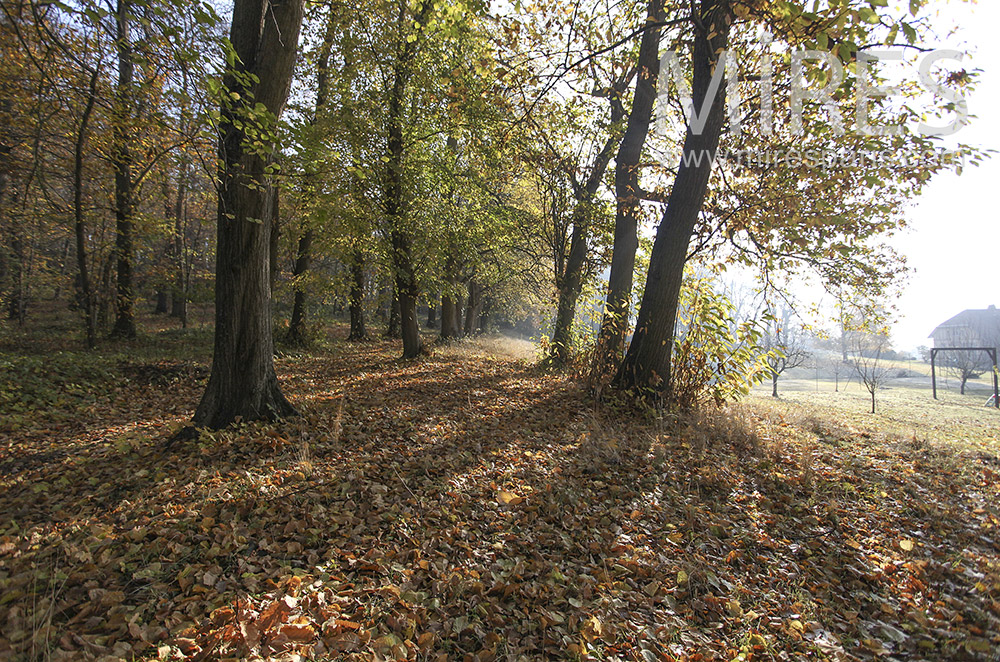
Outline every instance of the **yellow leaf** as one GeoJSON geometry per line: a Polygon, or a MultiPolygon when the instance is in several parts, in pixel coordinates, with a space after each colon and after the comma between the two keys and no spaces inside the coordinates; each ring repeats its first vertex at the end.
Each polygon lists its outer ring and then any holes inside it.
{"type": "Polygon", "coordinates": [[[504,490],[498,490],[498,500],[502,505],[509,506],[515,506],[521,503],[525,500],[524,498],[504,490]]]}
{"type": "Polygon", "coordinates": [[[914,541],[907,539],[901,539],[898,544],[903,550],[908,552],[914,550],[914,541]]]}
{"type": "Polygon", "coordinates": [[[603,635],[603,623],[595,616],[591,616],[585,621],[581,631],[581,635],[586,642],[591,643],[603,635]]]}

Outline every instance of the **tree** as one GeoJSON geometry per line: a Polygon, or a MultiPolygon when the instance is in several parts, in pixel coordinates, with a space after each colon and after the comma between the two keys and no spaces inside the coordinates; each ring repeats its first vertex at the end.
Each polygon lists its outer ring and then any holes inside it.
{"type": "MultiPolygon", "coordinates": [[[[770,54],[773,43],[755,47],[746,37],[763,25],[778,32],[777,38],[790,48],[824,49],[853,71],[853,63],[864,55],[861,44],[892,43],[901,30],[915,44],[921,19],[896,18],[887,10],[883,21],[875,21],[877,10],[845,3],[746,3],[733,0],[705,0],[691,4],[693,12],[685,29],[693,33],[693,90],[683,104],[688,113],[679,163],[655,239],[634,335],[614,381],[623,388],[637,388],[661,401],[668,395],[673,332],[684,264],[694,256],[722,264],[758,265],[766,282],[774,272],[794,273],[805,267],[815,272],[829,289],[842,285],[878,292],[902,274],[901,259],[876,238],[903,226],[899,203],[918,192],[934,173],[949,167],[945,159],[915,168],[902,163],[854,168],[815,168],[803,161],[746,163],[730,151],[719,155],[727,100],[722,54],[737,58],[725,48],[732,39],[736,51],[770,54]],[[717,162],[720,167],[714,180],[711,173],[717,162]],[[859,196],[859,178],[866,183],[859,196]],[[830,194],[831,186],[844,194],[830,194]]],[[[837,123],[813,112],[802,134],[793,121],[775,131],[731,131],[728,137],[734,146],[749,145],[760,154],[781,146],[786,150],[829,147],[832,143],[849,152],[912,150],[919,155],[934,147],[927,136],[836,132],[837,123]]],[[[862,84],[852,79],[837,91],[836,102],[847,108],[855,107],[849,91],[862,84]]],[[[879,111],[895,120],[911,116],[911,107],[887,105],[879,111]]],[[[813,81],[829,80],[829,72],[813,70],[809,75],[813,81]]],[[[750,79],[736,76],[743,89],[750,79]]],[[[911,4],[914,13],[921,4],[911,4]]]]}
{"type": "Polygon", "coordinates": [[[128,0],[117,0],[114,19],[115,23],[115,47],[118,63],[114,105],[114,118],[111,160],[115,178],[116,254],[116,317],[111,336],[128,339],[136,337],[134,305],[133,276],[135,185],[133,174],[132,138],[130,130],[136,121],[136,105],[134,86],[134,57],[131,32],[132,6],[128,0]]]}
{"type": "MultiPolygon", "coordinates": [[[[298,239],[293,274],[295,282],[293,307],[290,319],[287,339],[292,344],[301,346],[307,343],[306,322],[307,312],[306,308],[307,294],[302,282],[312,262],[316,232],[308,217],[298,239]]],[[[318,151],[316,147],[322,143],[322,134],[316,130],[316,126],[326,108],[329,97],[330,63],[338,17],[335,7],[331,7],[325,20],[326,24],[316,57],[316,92],[313,115],[309,122],[306,138],[306,151],[314,154],[318,151]]],[[[314,187],[318,185],[315,170],[316,164],[306,162],[305,195],[315,197],[314,187]]]]}
{"type": "MultiPolygon", "coordinates": [[[[574,343],[573,328],[579,297],[595,263],[590,244],[602,229],[602,205],[598,195],[608,168],[622,139],[622,124],[626,114],[623,98],[637,70],[630,63],[611,60],[602,66],[592,65],[582,81],[595,90],[586,95],[576,95],[551,108],[545,108],[545,119],[533,118],[534,132],[541,146],[541,153],[532,158],[537,162],[538,173],[549,187],[564,188],[569,195],[563,196],[550,189],[548,197],[552,203],[564,199],[571,202],[567,205],[550,204],[552,231],[548,239],[553,256],[554,278],[557,295],[556,313],[552,335],[550,360],[556,365],[565,365],[570,359],[574,343]],[[604,118],[591,106],[598,98],[611,107],[604,118]]],[[[588,26],[576,26],[578,35],[588,26]]],[[[633,135],[638,131],[633,120],[633,135]]],[[[578,36],[588,45],[588,39],[578,36]]]]}
{"type": "MultiPolygon", "coordinates": [[[[635,88],[626,127],[616,156],[615,171],[616,210],[614,236],[614,246],[609,277],[605,312],[595,353],[591,378],[592,386],[603,382],[608,371],[616,367],[623,351],[631,313],[631,301],[636,252],[639,246],[638,229],[640,206],[640,160],[650,127],[660,68],[659,50],[664,9],[664,0],[648,0],[645,30],[642,34],[636,66],[635,88]]],[[[672,329],[676,314],[676,309],[670,323],[672,329]]],[[[680,281],[675,294],[679,296],[680,281]]]]}
{"type": "Polygon", "coordinates": [[[289,94],[304,10],[304,0],[235,0],[221,109],[219,152],[220,158],[216,284],[216,319],[213,363],[208,385],[194,417],[195,425],[219,429],[237,420],[276,419],[296,412],[282,393],[274,370],[269,262],[274,195],[274,124],[280,118],[289,94]]]}
{"type": "MultiPolygon", "coordinates": [[[[690,240],[707,193],[713,158],[691,160],[682,158],[653,246],[647,278],[634,335],[615,379],[619,387],[651,389],[663,393],[669,384],[670,358],[673,345],[672,339],[680,291],[690,240]]],[[[683,154],[704,156],[716,154],[723,128],[725,88],[720,85],[714,95],[710,96],[711,81],[721,53],[728,45],[730,30],[734,17],[728,0],[701,0],[693,17],[693,72],[692,97],[695,109],[707,109],[708,115],[705,126],[696,132],[688,125],[683,147],[683,154]]],[[[618,235],[616,230],[616,254],[618,250],[618,235]]],[[[626,245],[626,253],[631,247],[630,239],[626,245]]],[[[620,311],[619,318],[627,314],[620,311]]]]}
{"type": "Polygon", "coordinates": [[[762,346],[767,352],[767,359],[772,385],[772,396],[778,398],[778,382],[780,375],[787,370],[802,366],[809,359],[810,355],[805,346],[805,338],[801,328],[794,326],[792,322],[793,312],[789,306],[783,306],[780,313],[780,317],[772,314],[764,332],[762,346]]]}
{"type": "Polygon", "coordinates": [[[888,332],[883,328],[875,328],[869,327],[865,329],[860,329],[851,335],[852,341],[852,347],[851,360],[859,380],[864,386],[870,395],[871,401],[871,413],[876,414],[876,393],[883,388],[891,373],[892,367],[885,359],[885,355],[891,348],[888,332]]]}

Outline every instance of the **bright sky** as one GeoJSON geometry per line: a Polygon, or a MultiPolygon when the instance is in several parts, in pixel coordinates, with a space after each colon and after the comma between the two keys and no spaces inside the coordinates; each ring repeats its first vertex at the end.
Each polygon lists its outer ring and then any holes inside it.
{"type": "MultiPolygon", "coordinates": [[[[991,304],[1000,305],[1000,264],[997,253],[1000,241],[1000,158],[999,154],[977,168],[969,168],[960,176],[949,173],[935,178],[907,215],[911,230],[892,243],[908,257],[908,263],[915,272],[908,283],[899,302],[902,319],[895,325],[893,338],[897,347],[904,350],[931,344],[927,337],[936,325],[967,308],[985,308],[991,304]]],[[[960,31],[939,46],[971,52],[962,65],[971,70],[981,70],[979,88],[969,96],[969,109],[975,120],[955,136],[961,142],[989,149],[1000,149],[1000,43],[995,28],[1000,24],[1000,1],[985,0],[979,5],[951,2],[940,13],[960,26],[960,31]]]]}

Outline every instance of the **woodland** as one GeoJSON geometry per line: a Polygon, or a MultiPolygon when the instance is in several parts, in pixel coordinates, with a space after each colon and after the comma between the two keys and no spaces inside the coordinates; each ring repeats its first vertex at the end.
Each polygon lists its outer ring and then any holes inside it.
{"type": "Polygon", "coordinates": [[[990,660],[1000,648],[999,442],[994,419],[937,420],[906,429],[876,416],[893,296],[908,268],[888,239],[906,228],[906,209],[936,174],[978,164],[988,152],[960,143],[943,150],[941,134],[886,127],[961,125],[977,73],[933,54],[949,45],[940,3],[926,0],[549,0],[485,3],[474,0],[233,0],[3,0],[0,33],[0,658],[16,660],[990,660]],[[848,420],[751,399],[753,389],[804,363],[791,327],[797,284],[807,282],[831,296],[844,361],[871,368],[871,417],[848,420]],[[891,48],[913,70],[912,80],[890,81],[871,55],[891,48]],[[752,305],[725,281],[734,271],[755,282],[752,305]],[[917,78],[920,61],[938,63],[917,78]]]}

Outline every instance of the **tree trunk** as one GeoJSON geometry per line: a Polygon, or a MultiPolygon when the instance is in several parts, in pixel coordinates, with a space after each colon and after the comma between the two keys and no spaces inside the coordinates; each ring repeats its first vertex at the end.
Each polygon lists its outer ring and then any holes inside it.
{"type": "Polygon", "coordinates": [[[182,157],[179,169],[177,195],[173,213],[174,219],[174,241],[173,256],[175,260],[174,284],[172,290],[172,297],[171,316],[179,318],[184,329],[187,325],[186,248],[185,234],[187,229],[186,215],[187,171],[188,165],[186,157],[182,157]]]}
{"type": "Polygon", "coordinates": [[[401,291],[399,298],[399,309],[401,320],[403,345],[404,349],[403,358],[414,358],[422,352],[423,347],[418,324],[416,307],[418,298],[411,291],[401,291]]]}
{"type": "Polygon", "coordinates": [[[468,304],[468,297],[460,293],[456,298],[456,312],[455,333],[456,337],[464,337],[464,321],[468,304]]]}
{"type": "Polygon", "coordinates": [[[871,401],[871,413],[874,414],[876,413],[876,402],[875,389],[870,389],[871,401]]]}
{"type": "Polygon", "coordinates": [[[487,333],[490,329],[490,325],[494,311],[493,302],[492,298],[483,297],[480,307],[481,311],[479,318],[478,333],[482,334],[487,333]]]}
{"type": "MultiPolygon", "coordinates": [[[[405,147],[403,132],[403,116],[406,99],[406,92],[417,47],[418,40],[403,40],[393,70],[392,85],[388,101],[387,116],[387,147],[388,151],[384,185],[384,205],[389,226],[396,294],[400,305],[404,358],[414,358],[422,352],[422,343],[416,315],[416,303],[420,294],[416,272],[413,263],[411,231],[405,227],[406,206],[404,201],[403,178],[405,147]]],[[[420,26],[433,6],[430,0],[423,0],[413,22],[420,26]]],[[[400,25],[411,23],[405,6],[401,6],[400,25]]]]}
{"type": "Polygon", "coordinates": [[[777,398],[779,397],[778,390],[778,384],[779,376],[776,372],[772,374],[772,397],[777,398]]]}
{"type": "Polygon", "coordinates": [[[20,325],[24,323],[26,314],[27,300],[24,263],[25,259],[23,238],[19,229],[14,228],[11,238],[11,257],[13,282],[8,302],[8,318],[15,321],[20,325]]]}
{"type": "Polygon", "coordinates": [[[294,299],[288,334],[288,341],[293,344],[301,346],[305,345],[307,341],[306,326],[306,294],[301,284],[300,280],[309,269],[311,258],[311,247],[313,239],[313,233],[312,229],[307,229],[299,239],[296,259],[293,272],[295,286],[294,299]]]}
{"type": "Polygon", "coordinates": [[[398,292],[394,283],[392,290],[392,297],[389,306],[389,311],[386,329],[383,337],[397,339],[401,337],[400,322],[400,305],[398,292]]]}
{"type": "Polygon", "coordinates": [[[112,333],[113,337],[124,339],[136,338],[134,306],[133,278],[134,184],[132,178],[132,155],[129,145],[133,139],[132,135],[134,67],[132,60],[132,47],[130,39],[130,0],[118,0],[116,12],[116,48],[118,60],[118,78],[115,93],[115,120],[112,132],[112,164],[115,175],[115,207],[116,229],[115,247],[117,268],[116,273],[116,318],[112,333]]]}
{"type": "MultiPolygon", "coordinates": [[[[650,389],[660,397],[669,389],[671,352],[680,291],[689,243],[706,195],[712,166],[724,123],[725,85],[720,86],[700,136],[687,129],[683,150],[694,158],[688,160],[682,159],[652,248],[649,270],[634,335],[616,378],[618,385],[628,388],[650,389]]],[[[700,7],[700,19],[695,27],[692,94],[696,109],[703,109],[719,53],[726,48],[731,18],[727,0],[703,0],[700,7]]]]}
{"type": "Polygon", "coordinates": [[[437,322],[436,318],[437,308],[436,304],[433,299],[428,302],[427,328],[434,328],[437,326],[437,322]]]}
{"type": "MultiPolygon", "coordinates": [[[[299,237],[294,268],[295,285],[293,307],[289,325],[288,342],[301,346],[307,344],[306,323],[306,293],[301,284],[301,280],[310,267],[314,233],[307,218],[305,228],[299,237]]],[[[328,95],[329,64],[337,22],[337,12],[331,7],[327,20],[324,38],[316,65],[317,71],[317,93],[314,108],[314,115],[309,125],[314,128],[326,103],[328,95]]],[[[306,193],[312,195],[316,188],[315,173],[310,171],[307,176],[306,193]]]]}
{"type": "Polygon", "coordinates": [[[156,305],[155,303],[154,314],[166,314],[168,311],[168,292],[163,289],[158,289],[155,293],[156,305]]]}
{"type": "MultiPolygon", "coordinates": [[[[174,222],[173,252],[174,264],[174,281],[171,294],[171,316],[180,319],[182,328],[187,328],[187,280],[186,275],[187,267],[186,244],[187,220],[187,208],[186,201],[188,182],[189,159],[187,153],[182,151],[179,161],[177,191],[173,214],[174,222]]],[[[180,101],[180,114],[183,118],[187,113],[187,101],[189,90],[188,70],[181,68],[182,82],[180,101]]]]}
{"type": "Polygon", "coordinates": [[[347,340],[356,341],[363,341],[368,339],[365,321],[364,309],[365,267],[364,255],[360,249],[355,249],[351,266],[352,281],[350,295],[350,334],[347,340]]]}
{"type": "Polygon", "coordinates": [[[581,293],[587,260],[593,199],[605,175],[618,139],[616,128],[624,116],[624,108],[620,97],[628,79],[624,77],[609,93],[612,109],[610,116],[610,135],[592,165],[587,180],[581,185],[574,184],[573,229],[564,273],[557,276],[558,299],[556,320],[552,340],[552,360],[557,365],[565,365],[571,357],[573,342],[573,326],[578,298],[581,293]]]}
{"type": "Polygon", "coordinates": [[[84,216],[83,193],[84,158],[90,119],[96,102],[100,68],[95,68],[90,78],[86,104],[82,114],[74,146],[73,197],[75,247],[78,273],[76,280],[84,313],[86,345],[90,349],[96,347],[96,317],[94,308],[95,304],[87,263],[86,224],[84,216]]]}
{"type": "Polygon", "coordinates": [[[968,379],[967,375],[966,377],[964,374],[961,378],[960,387],[960,393],[961,395],[965,395],[966,386],[968,379]]]}
{"type": "Polygon", "coordinates": [[[449,341],[457,338],[457,307],[455,298],[446,294],[441,297],[441,318],[440,339],[443,341],[449,341]]]}
{"type": "Polygon", "coordinates": [[[103,331],[107,329],[110,323],[111,312],[114,294],[113,289],[113,275],[115,259],[113,250],[107,255],[102,266],[100,282],[100,292],[98,297],[97,318],[98,327],[103,331]]]}
{"type": "MultiPolygon", "coordinates": [[[[273,348],[269,262],[270,234],[274,211],[274,188],[266,173],[273,150],[250,150],[246,134],[236,126],[245,107],[223,104],[221,121],[219,190],[215,344],[212,371],[206,391],[194,417],[194,424],[219,429],[237,420],[275,419],[296,413],[280,389],[273,364],[273,348]]],[[[236,53],[234,70],[227,71],[224,82],[230,97],[262,104],[276,118],[280,118],[289,93],[304,9],[304,0],[235,0],[230,40],[236,53]]]]}
{"type": "MultiPolygon", "coordinates": [[[[646,29],[641,39],[632,107],[617,156],[615,169],[616,213],[613,250],[605,310],[599,335],[591,378],[592,385],[603,383],[621,357],[628,328],[631,308],[631,295],[638,239],[637,233],[640,205],[639,188],[639,163],[651,121],[660,66],[659,51],[661,28],[646,29]]],[[[662,22],[664,0],[649,0],[647,11],[647,22],[662,22]]]]}
{"type": "Polygon", "coordinates": [[[468,290],[469,293],[464,326],[464,335],[468,337],[476,334],[479,330],[482,305],[482,300],[483,288],[477,283],[475,279],[469,281],[468,290]]]}

